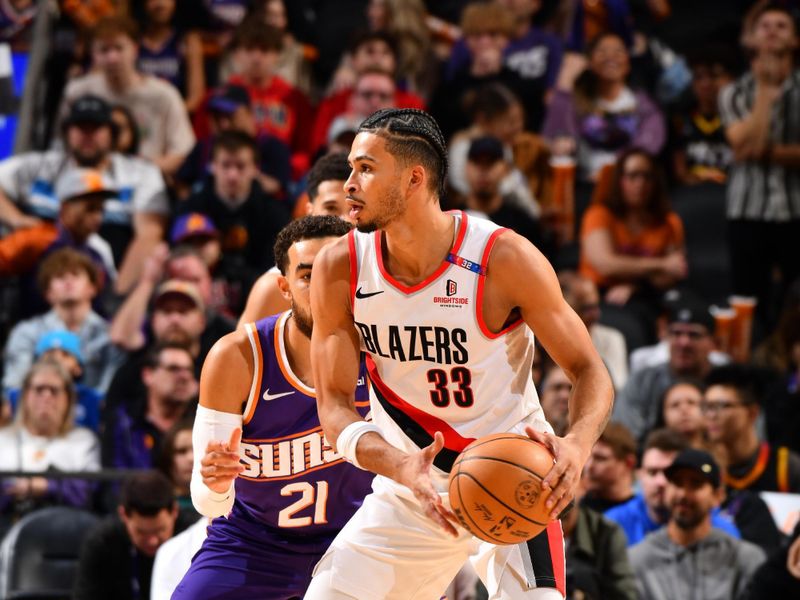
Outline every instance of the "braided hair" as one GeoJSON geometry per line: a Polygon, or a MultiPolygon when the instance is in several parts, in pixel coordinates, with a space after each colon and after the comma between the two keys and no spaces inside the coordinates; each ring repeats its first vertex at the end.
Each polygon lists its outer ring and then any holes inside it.
{"type": "Polygon", "coordinates": [[[386,149],[405,165],[414,160],[421,163],[430,174],[430,186],[440,199],[444,197],[444,191],[447,175],[447,153],[445,139],[435,119],[428,113],[422,110],[407,108],[401,109],[390,108],[378,110],[365,119],[358,129],[358,133],[366,132],[381,136],[386,140],[386,149]]]}

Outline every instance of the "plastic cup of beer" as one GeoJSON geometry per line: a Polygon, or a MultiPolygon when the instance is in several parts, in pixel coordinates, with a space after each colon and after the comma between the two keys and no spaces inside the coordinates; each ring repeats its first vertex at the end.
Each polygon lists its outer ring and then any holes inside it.
{"type": "Polygon", "coordinates": [[[576,163],[575,158],[565,155],[555,156],[550,159],[550,164],[553,176],[553,207],[557,214],[560,226],[560,238],[565,242],[571,242],[574,238],[574,203],[576,163]]]}
{"type": "Polygon", "coordinates": [[[736,317],[735,309],[712,306],[710,311],[715,320],[715,336],[718,348],[722,353],[731,354],[734,341],[734,328],[736,317]]]}
{"type": "Polygon", "coordinates": [[[734,327],[735,333],[735,346],[732,353],[735,360],[739,362],[746,362],[749,360],[753,321],[757,300],[755,297],[742,296],[735,296],[729,297],[729,303],[736,315],[734,327]]]}

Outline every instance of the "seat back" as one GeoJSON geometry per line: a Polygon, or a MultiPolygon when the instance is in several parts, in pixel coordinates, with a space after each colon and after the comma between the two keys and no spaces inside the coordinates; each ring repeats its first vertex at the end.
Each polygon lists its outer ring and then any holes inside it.
{"type": "Polygon", "coordinates": [[[98,519],[94,514],[70,507],[49,507],[34,512],[24,517],[11,528],[0,546],[0,598],[7,600],[16,600],[40,598],[70,598],[77,567],[80,549],[84,538],[98,519]]]}

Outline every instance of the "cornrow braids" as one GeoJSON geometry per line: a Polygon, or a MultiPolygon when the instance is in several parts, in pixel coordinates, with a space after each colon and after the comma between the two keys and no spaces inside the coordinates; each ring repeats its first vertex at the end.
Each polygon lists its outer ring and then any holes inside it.
{"type": "Polygon", "coordinates": [[[422,163],[432,174],[431,181],[432,187],[440,199],[444,197],[444,189],[447,178],[447,153],[445,139],[435,119],[428,113],[422,110],[407,108],[400,109],[390,108],[378,110],[365,119],[359,127],[358,132],[374,133],[387,139],[387,150],[405,163],[416,160],[422,163]]]}

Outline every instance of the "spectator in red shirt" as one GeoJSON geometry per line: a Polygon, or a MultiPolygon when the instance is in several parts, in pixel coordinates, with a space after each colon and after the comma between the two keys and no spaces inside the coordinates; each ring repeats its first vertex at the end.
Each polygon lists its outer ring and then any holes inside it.
{"type": "MultiPolygon", "coordinates": [[[[311,135],[311,149],[315,153],[325,145],[331,125],[336,117],[348,112],[358,74],[370,69],[379,69],[394,74],[397,69],[397,51],[393,40],[388,34],[381,32],[374,32],[363,35],[355,40],[349,55],[349,63],[346,70],[350,75],[338,79],[344,79],[344,84],[334,76],[334,87],[330,94],[322,100],[317,110],[317,115],[311,135]]],[[[398,89],[395,94],[395,106],[399,108],[411,108],[426,109],[422,99],[416,95],[398,89]]]]}
{"type": "Polygon", "coordinates": [[[304,94],[275,74],[283,45],[283,35],[278,29],[249,19],[238,28],[232,43],[233,57],[236,74],[230,78],[230,82],[245,87],[250,96],[258,134],[270,134],[288,144],[292,151],[292,163],[294,175],[300,175],[307,170],[309,162],[309,129],[313,114],[309,100],[304,94]]]}

